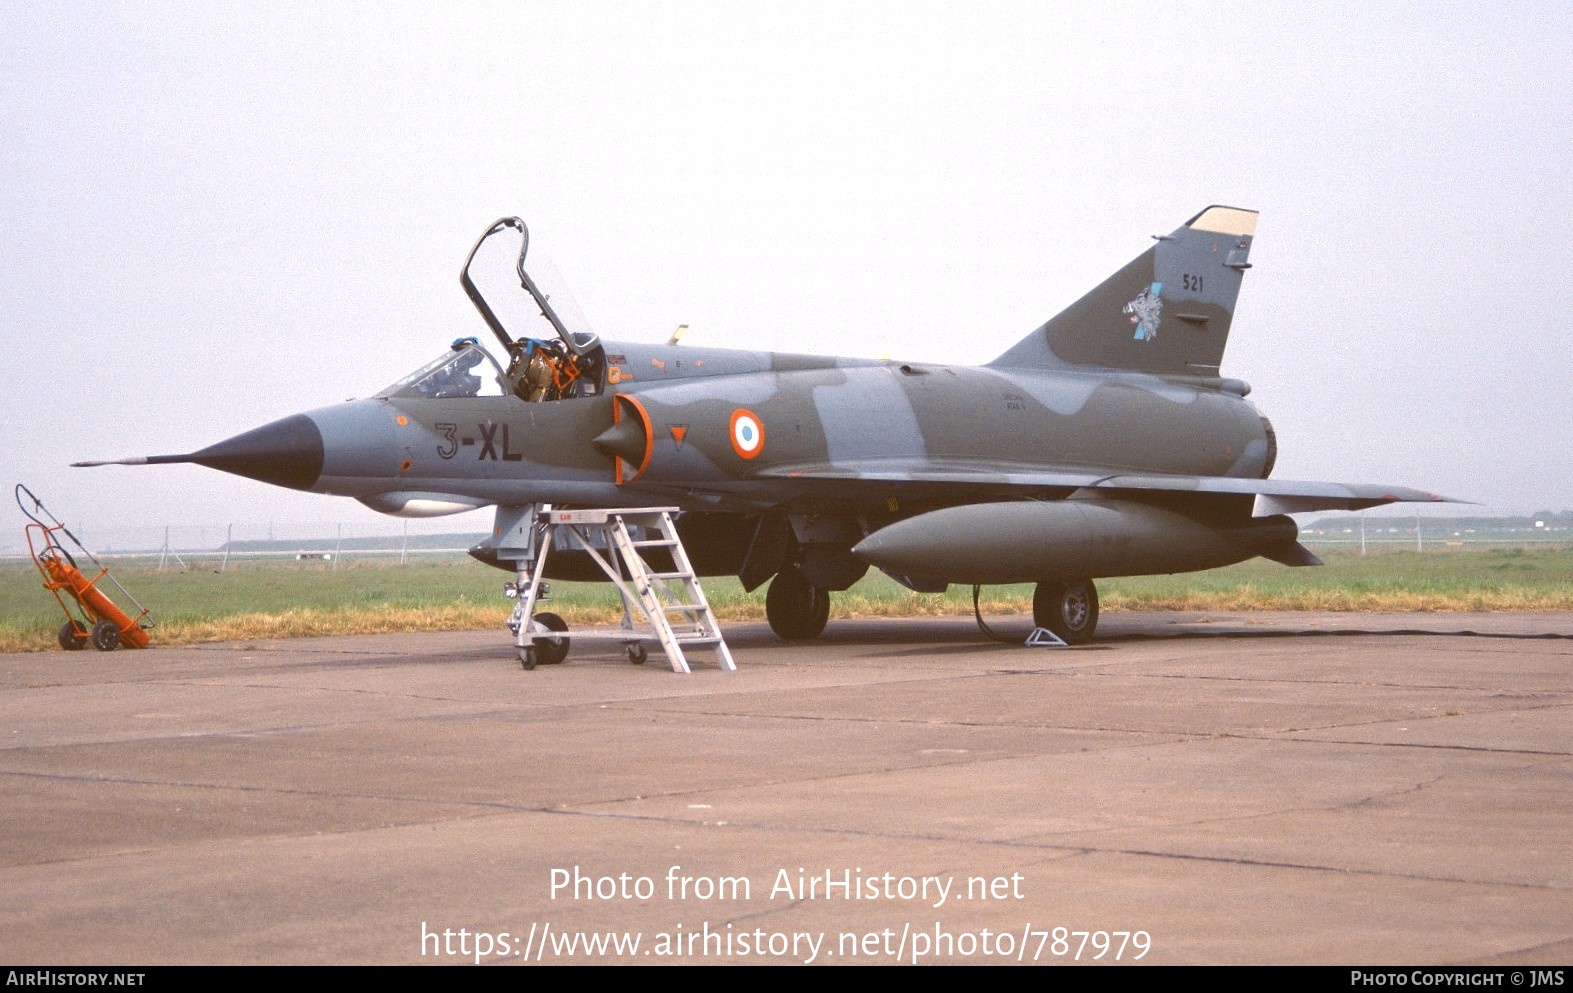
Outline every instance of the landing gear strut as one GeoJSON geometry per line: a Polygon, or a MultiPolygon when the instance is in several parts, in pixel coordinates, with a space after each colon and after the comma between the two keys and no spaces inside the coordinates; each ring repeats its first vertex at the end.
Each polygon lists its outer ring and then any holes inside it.
{"type": "Polygon", "coordinates": [[[829,604],[828,592],[814,587],[796,567],[788,567],[777,574],[770,584],[766,599],[766,612],[771,629],[780,637],[789,641],[814,639],[822,633],[828,620],[829,604]]]}
{"type": "Polygon", "coordinates": [[[1068,582],[1040,582],[1036,588],[1033,604],[1034,623],[1053,632],[1069,645],[1085,644],[1092,640],[1097,623],[1099,610],[1096,587],[1091,580],[1076,580],[1068,582]]]}

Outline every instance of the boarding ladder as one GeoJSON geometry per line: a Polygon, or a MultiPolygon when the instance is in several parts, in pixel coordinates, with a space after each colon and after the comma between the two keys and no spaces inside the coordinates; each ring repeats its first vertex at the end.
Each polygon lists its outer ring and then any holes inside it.
{"type": "Polygon", "coordinates": [[[616,587],[623,602],[623,618],[618,631],[601,637],[625,643],[630,660],[642,664],[645,654],[634,618],[642,615],[676,673],[691,673],[685,650],[700,647],[713,649],[722,670],[735,671],[736,667],[675,527],[675,507],[543,510],[535,516],[543,530],[527,584],[519,592],[516,641],[525,668],[533,668],[537,651],[554,643],[549,634],[542,639],[543,626],[534,623],[545,566],[555,545],[585,552],[616,587]],[[672,571],[657,571],[646,556],[664,550],[672,562],[672,571]]]}

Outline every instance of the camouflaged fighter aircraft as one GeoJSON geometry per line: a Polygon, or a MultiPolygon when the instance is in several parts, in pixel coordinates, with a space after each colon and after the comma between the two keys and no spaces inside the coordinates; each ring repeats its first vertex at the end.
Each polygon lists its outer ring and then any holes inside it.
{"type": "MultiPolygon", "coordinates": [[[[526,267],[529,233],[518,218],[501,219],[475,244],[460,282],[501,344],[504,366],[471,337],[376,396],[280,420],[190,454],[122,460],[122,464],[194,463],[283,486],[353,498],[395,517],[433,516],[497,506],[496,538],[471,550],[481,560],[513,570],[524,553],[502,541],[542,504],[577,507],[681,506],[680,532],[698,573],[737,575],[749,591],[768,581],[768,622],[785,639],[815,638],[826,625],[830,591],[846,590],[874,565],[916,591],[942,591],[950,584],[1036,583],[1034,620],[1072,644],[1091,639],[1099,614],[1094,578],[1203,570],[1261,556],[1292,566],[1316,565],[1288,513],[1443,498],[1400,487],[1271,480],[1277,442],[1270,422],[1246,399],[1249,385],[1218,373],[1258,216],[1254,211],[1212,205],[985,366],[967,367],[690,347],[604,342],[585,328],[570,327],[567,296],[548,293],[526,267]],[[471,267],[489,238],[511,230],[523,241],[515,264],[527,326],[507,327],[471,278],[471,267]]],[[[581,553],[551,559],[557,578],[603,579],[581,553]]]]}

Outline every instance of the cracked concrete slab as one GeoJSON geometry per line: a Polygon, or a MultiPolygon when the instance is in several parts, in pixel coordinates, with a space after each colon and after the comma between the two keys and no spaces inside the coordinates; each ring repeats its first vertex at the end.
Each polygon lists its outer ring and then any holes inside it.
{"type": "MultiPolygon", "coordinates": [[[[687,678],[577,645],[568,665],[521,672],[501,632],[350,637],[123,652],[0,656],[0,930],[8,960],[40,964],[468,962],[438,946],[486,932],[499,961],[908,962],[927,940],[931,961],[1058,960],[1045,937],[1055,927],[1150,934],[1146,963],[1562,964],[1573,947],[1573,731],[1573,617],[1565,615],[1108,614],[1100,644],[1062,651],[988,642],[966,619],[840,621],[815,645],[782,645],[759,624],[729,628],[737,674],[702,666],[687,678]],[[583,931],[641,938],[638,951],[568,951],[556,944],[583,931]],[[552,887],[577,870],[582,886],[552,887]]],[[[1026,635],[1021,618],[996,618],[997,629],[1026,635]]]]}

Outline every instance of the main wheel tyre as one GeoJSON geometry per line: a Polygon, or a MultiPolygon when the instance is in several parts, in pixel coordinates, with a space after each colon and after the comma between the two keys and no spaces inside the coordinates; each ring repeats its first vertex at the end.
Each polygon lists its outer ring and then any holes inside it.
{"type": "Polygon", "coordinates": [[[1033,611],[1035,624],[1051,631],[1068,644],[1076,645],[1088,643],[1092,640],[1097,623],[1099,610],[1096,587],[1091,580],[1078,580],[1069,583],[1053,582],[1039,583],[1034,594],[1033,611]]]}
{"type": "Polygon", "coordinates": [[[771,628],[778,636],[786,640],[806,640],[818,637],[823,631],[828,620],[829,596],[827,592],[816,588],[795,567],[780,571],[771,583],[766,598],[767,618],[771,628]]]}
{"type": "Polygon", "coordinates": [[[101,620],[94,627],[91,634],[91,640],[94,647],[101,651],[113,651],[120,643],[120,631],[113,621],[101,620]]]}
{"type": "Polygon", "coordinates": [[[58,640],[61,647],[69,651],[81,650],[86,644],[87,638],[78,632],[74,624],[68,621],[58,629],[58,640]]]}
{"type": "MultiPolygon", "coordinates": [[[[552,665],[561,664],[568,654],[571,641],[568,637],[554,636],[533,638],[534,650],[539,663],[543,665],[552,665]]],[[[534,614],[534,620],[538,625],[554,632],[568,632],[568,625],[558,614],[548,612],[534,614]]]]}

